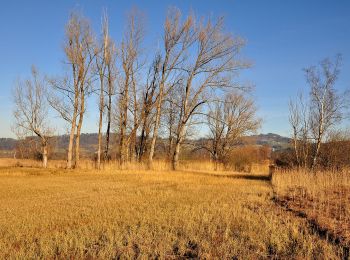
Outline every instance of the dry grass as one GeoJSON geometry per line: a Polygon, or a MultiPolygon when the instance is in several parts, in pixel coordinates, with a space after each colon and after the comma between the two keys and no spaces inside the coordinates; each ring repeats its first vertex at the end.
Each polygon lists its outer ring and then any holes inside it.
{"type": "MultiPolygon", "coordinates": [[[[188,160],[180,161],[179,170],[184,171],[194,171],[203,172],[203,171],[212,173],[225,172],[229,171],[221,164],[218,165],[218,170],[215,170],[215,166],[214,162],[210,161],[188,160]]],[[[143,163],[129,162],[125,164],[122,168],[118,162],[114,161],[109,162],[100,164],[103,171],[124,170],[147,170],[148,168],[147,163],[143,163]]],[[[0,166],[9,167],[33,167],[37,168],[41,167],[41,162],[36,160],[26,159],[0,158],[0,166]]],[[[250,172],[253,174],[259,174],[268,172],[269,168],[269,161],[265,161],[261,163],[253,163],[250,168],[250,172]]],[[[153,164],[153,168],[157,171],[171,171],[171,162],[164,160],[155,160],[153,164]]],[[[48,160],[48,168],[61,169],[66,167],[66,160],[48,160]]],[[[82,159],[80,163],[80,168],[83,170],[92,170],[96,168],[96,163],[92,160],[82,159]]]]}
{"type": "Polygon", "coordinates": [[[280,203],[289,208],[304,215],[308,219],[314,223],[320,229],[329,234],[340,243],[347,247],[350,246],[350,172],[346,170],[342,171],[334,172],[329,171],[325,172],[309,172],[304,170],[287,171],[274,174],[273,181],[274,188],[278,199],[280,203]]]}
{"type": "Polygon", "coordinates": [[[107,169],[98,173],[92,170],[71,171],[59,169],[49,169],[1,167],[0,172],[0,258],[57,258],[61,259],[72,258],[151,258],[172,259],[196,257],[211,259],[223,259],[230,258],[251,259],[276,257],[281,258],[297,258],[336,259],[341,255],[340,248],[331,245],[310,232],[305,222],[276,207],[271,200],[272,193],[269,181],[245,179],[246,175],[237,175],[241,178],[230,178],[236,175],[189,172],[116,171],[107,169]]]}

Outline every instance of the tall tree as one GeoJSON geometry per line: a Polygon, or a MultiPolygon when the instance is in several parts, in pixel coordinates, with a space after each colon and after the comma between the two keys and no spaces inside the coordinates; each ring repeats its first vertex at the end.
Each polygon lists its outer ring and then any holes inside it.
{"type": "Polygon", "coordinates": [[[290,123],[293,130],[293,134],[295,157],[298,165],[305,167],[309,166],[313,169],[317,165],[321,147],[325,141],[327,135],[337,123],[341,122],[346,104],[345,99],[348,93],[338,93],[335,84],[340,72],[341,56],[337,55],[333,61],[330,59],[325,59],[320,62],[318,66],[313,66],[305,69],[306,80],[309,86],[309,99],[307,103],[300,93],[297,100],[290,103],[290,123]]]}
{"type": "Polygon", "coordinates": [[[109,43],[106,54],[106,63],[107,75],[106,73],[107,81],[107,88],[106,93],[107,99],[105,103],[106,103],[106,107],[107,111],[106,116],[107,125],[106,130],[106,135],[105,148],[104,152],[105,160],[108,160],[110,157],[109,153],[110,145],[111,119],[112,121],[112,100],[115,94],[115,82],[117,73],[116,68],[116,48],[114,42],[110,38],[108,42],[109,43]]]}
{"type": "Polygon", "coordinates": [[[172,161],[172,168],[176,169],[178,164],[180,149],[186,133],[186,128],[188,123],[192,117],[201,106],[207,102],[206,94],[210,91],[215,91],[218,89],[236,87],[232,80],[232,76],[243,68],[245,68],[249,65],[236,59],[244,42],[242,40],[229,34],[224,33],[223,28],[223,18],[220,18],[217,22],[213,24],[209,20],[204,24],[199,22],[195,29],[195,40],[192,49],[192,55],[188,55],[188,59],[181,69],[183,72],[183,84],[180,95],[182,99],[181,104],[181,111],[176,133],[175,148],[172,161]]]}
{"type": "Polygon", "coordinates": [[[80,149],[80,136],[86,104],[86,99],[89,94],[89,90],[91,81],[90,74],[95,55],[94,48],[94,41],[89,22],[81,15],[77,13],[72,13],[66,27],[66,36],[64,48],[66,58],[66,62],[71,68],[70,74],[62,79],[50,79],[51,85],[56,92],[50,96],[50,104],[70,125],[69,142],[67,156],[67,168],[73,168],[73,155],[74,137],[75,139],[75,167],[79,167],[80,149]]]}
{"type": "Polygon", "coordinates": [[[47,167],[48,153],[48,142],[53,133],[52,129],[49,127],[48,116],[48,106],[46,96],[47,87],[45,82],[39,75],[37,70],[33,65],[32,70],[32,75],[31,79],[28,79],[23,82],[19,80],[15,88],[13,94],[15,106],[14,114],[15,122],[14,130],[18,137],[21,138],[32,135],[34,134],[40,138],[42,153],[42,164],[45,169],[47,167]]]}
{"type": "Polygon", "coordinates": [[[340,72],[341,55],[337,55],[335,60],[325,59],[320,62],[320,68],[312,67],[305,69],[307,83],[310,85],[310,95],[311,131],[316,145],[312,160],[312,168],[316,167],[321,145],[327,132],[335,124],[341,121],[342,117],[342,110],[344,107],[344,103],[341,95],[338,94],[335,88],[335,84],[340,72]]]}
{"type": "Polygon", "coordinates": [[[289,121],[292,128],[293,134],[293,144],[296,163],[298,167],[307,167],[309,159],[310,151],[310,118],[311,120],[309,104],[305,99],[302,93],[300,93],[295,101],[290,100],[289,105],[289,121]]]}
{"type": "Polygon", "coordinates": [[[152,113],[154,106],[156,98],[156,92],[159,86],[159,79],[160,71],[161,57],[158,53],[154,59],[148,71],[146,84],[142,96],[141,115],[140,119],[141,129],[138,147],[137,150],[137,155],[139,162],[142,160],[143,156],[147,150],[147,143],[151,129],[152,117],[152,113]]]}
{"type": "Polygon", "coordinates": [[[182,66],[185,59],[185,54],[186,52],[193,42],[195,34],[193,30],[193,16],[188,16],[182,23],[181,18],[181,14],[179,10],[175,9],[170,9],[164,25],[164,52],[161,67],[161,76],[159,84],[159,91],[157,95],[155,118],[148,162],[150,168],[152,168],[153,159],[155,148],[162,112],[162,107],[164,98],[174,84],[179,79],[176,74],[178,71],[177,69],[182,66]]]}
{"type": "Polygon", "coordinates": [[[106,12],[103,16],[102,29],[102,38],[95,51],[96,53],[95,57],[97,73],[99,77],[100,84],[99,85],[99,114],[98,135],[98,139],[97,162],[97,166],[96,164],[97,169],[100,169],[101,162],[102,146],[102,135],[103,115],[105,107],[105,92],[104,88],[105,82],[106,75],[108,59],[108,49],[110,48],[108,26],[108,18],[106,12]]]}
{"type": "Polygon", "coordinates": [[[137,120],[138,112],[136,96],[136,75],[140,65],[140,58],[141,46],[144,36],[141,15],[137,10],[133,10],[128,16],[128,24],[123,39],[120,50],[121,54],[121,78],[119,81],[120,92],[119,103],[119,129],[120,141],[119,145],[120,155],[120,163],[123,165],[127,160],[129,156],[128,145],[132,134],[128,136],[128,126],[130,106],[134,105],[134,116],[133,120],[135,124],[131,132],[136,135],[138,124],[137,120]],[[135,99],[130,100],[131,98],[135,99]]]}
{"type": "Polygon", "coordinates": [[[256,112],[257,110],[253,100],[236,91],[236,92],[227,93],[224,98],[223,102],[217,101],[211,106],[209,106],[209,111],[207,115],[207,123],[209,130],[209,144],[202,147],[208,151],[209,151],[215,163],[215,168],[216,170],[219,162],[224,162],[228,155],[228,153],[242,136],[255,132],[259,128],[261,120],[257,117],[256,112]]]}

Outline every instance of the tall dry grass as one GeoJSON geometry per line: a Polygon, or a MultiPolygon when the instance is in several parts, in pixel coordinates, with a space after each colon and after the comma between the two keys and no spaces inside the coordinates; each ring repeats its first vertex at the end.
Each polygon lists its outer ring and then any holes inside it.
{"type": "MultiPolygon", "coordinates": [[[[198,160],[183,160],[179,162],[178,170],[183,171],[203,171],[212,173],[217,172],[231,172],[232,170],[228,168],[225,168],[223,164],[218,164],[216,168],[214,161],[198,160]]],[[[107,162],[102,162],[101,167],[102,171],[106,171],[133,170],[148,170],[149,168],[146,162],[128,162],[121,166],[118,161],[111,161],[107,162]]],[[[41,162],[37,160],[25,159],[0,158],[0,166],[9,167],[32,167],[39,168],[42,166],[41,162]]],[[[265,161],[260,163],[253,163],[250,167],[250,173],[255,174],[264,174],[268,172],[269,161],[265,161]]],[[[171,171],[171,162],[164,160],[154,160],[152,170],[157,171],[171,171]]],[[[92,160],[82,159],[80,163],[80,170],[92,170],[96,169],[96,162],[92,160]]],[[[48,168],[53,169],[64,169],[66,166],[66,160],[48,160],[48,168]]]]}
{"type": "Polygon", "coordinates": [[[345,246],[350,246],[350,171],[345,169],[340,171],[315,171],[313,172],[303,169],[276,172],[273,176],[272,182],[277,196],[279,200],[284,202],[290,208],[304,213],[306,217],[314,222],[320,227],[328,231],[345,246]]]}
{"type": "Polygon", "coordinates": [[[311,232],[303,220],[298,219],[275,206],[271,199],[271,184],[266,181],[230,178],[223,175],[204,174],[200,172],[171,171],[155,172],[139,170],[109,171],[49,169],[0,167],[0,259],[49,259],[53,258],[64,259],[107,259],[111,258],[168,259],[200,258],[209,259],[264,259],[268,258],[281,259],[338,259],[342,253],[339,248],[328,243],[311,232]]]}

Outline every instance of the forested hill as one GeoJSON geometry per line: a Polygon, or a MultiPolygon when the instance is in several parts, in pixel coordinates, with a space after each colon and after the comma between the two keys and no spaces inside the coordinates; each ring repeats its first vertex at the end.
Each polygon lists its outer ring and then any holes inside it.
{"type": "Polygon", "coordinates": [[[15,149],[17,140],[12,138],[0,138],[0,150],[11,150],[15,149]]]}
{"type": "MultiPolygon", "coordinates": [[[[284,137],[277,134],[271,133],[264,134],[254,135],[248,136],[243,139],[244,143],[260,145],[267,145],[272,147],[278,150],[286,148],[290,143],[290,138],[284,137]]],[[[81,135],[81,146],[83,149],[92,151],[97,144],[97,133],[87,133],[81,135]]],[[[12,138],[0,138],[0,151],[12,151],[16,148],[17,140],[12,138]]],[[[68,135],[63,135],[58,137],[56,144],[57,149],[65,149],[68,144],[68,135]]]]}
{"type": "Polygon", "coordinates": [[[284,149],[289,147],[291,139],[287,137],[281,136],[277,134],[271,133],[267,133],[269,134],[264,134],[254,135],[247,137],[246,138],[250,139],[253,144],[263,145],[267,145],[272,147],[277,150],[279,150],[284,149]]]}

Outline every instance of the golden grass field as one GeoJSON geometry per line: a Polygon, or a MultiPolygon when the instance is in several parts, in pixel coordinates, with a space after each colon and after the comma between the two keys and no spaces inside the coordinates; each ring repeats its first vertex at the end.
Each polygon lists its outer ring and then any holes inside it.
{"type": "Polygon", "coordinates": [[[0,259],[53,259],[130,259],[178,259],[191,258],[214,259],[338,259],[343,257],[342,247],[324,240],[309,227],[306,219],[297,217],[276,204],[273,200],[274,193],[271,184],[266,175],[221,172],[184,170],[175,172],[164,170],[151,171],[141,170],[116,170],[111,167],[98,172],[92,169],[66,170],[57,168],[43,169],[26,166],[22,167],[6,166],[10,161],[3,161],[0,165],[0,259]]]}
{"type": "Polygon", "coordinates": [[[317,227],[326,232],[329,237],[345,247],[349,250],[350,244],[350,173],[348,170],[336,171],[328,171],[311,173],[304,170],[295,171],[290,171],[280,172],[274,175],[272,182],[274,186],[275,194],[278,202],[294,212],[302,215],[317,227]]]}

